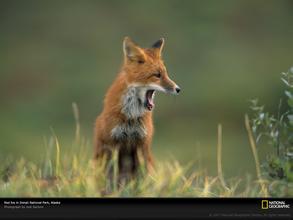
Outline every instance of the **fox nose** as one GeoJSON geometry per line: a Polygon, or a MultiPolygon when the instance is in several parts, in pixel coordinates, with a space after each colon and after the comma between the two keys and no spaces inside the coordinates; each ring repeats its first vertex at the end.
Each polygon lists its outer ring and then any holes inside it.
{"type": "Polygon", "coordinates": [[[176,89],[175,89],[177,93],[177,94],[181,91],[180,87],[176,87],[176,89]]]}

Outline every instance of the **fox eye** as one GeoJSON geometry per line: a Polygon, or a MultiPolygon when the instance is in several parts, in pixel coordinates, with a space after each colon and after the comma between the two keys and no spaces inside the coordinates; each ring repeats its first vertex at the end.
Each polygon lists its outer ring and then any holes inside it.
{"type": "Polygon", "coordinates": [[[145,62],[142,60],[138,60],[139,65],[140,64],[143,64],[145,62]]]}
{"type": "Polygon", "coordinates": [[[155,73],[154,76],[158,78],[161,78],[161,73],[159,72],[157,73],[155,73]]]}

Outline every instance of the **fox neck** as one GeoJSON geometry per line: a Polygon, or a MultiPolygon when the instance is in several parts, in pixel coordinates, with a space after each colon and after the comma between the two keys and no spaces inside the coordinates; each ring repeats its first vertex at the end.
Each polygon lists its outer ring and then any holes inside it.
{"type": "Polygon", "coordinates": [[[105,98],[104,103],[104,112],[113,115],[118,114],[120,119],[124,120],[133,119],[137,119],[146,116],[150,116],[153,114],[145,108],[144,105],[145,88],[140,87],[138,84],[132,83],[128,83],[124,76],[125,72],[121,72],[116,79],[108,91],[105,98]]]}
{"type": "Polygon", "coordinates": [[[121,101],[122,105],[121,112],[122,113],[129,119],[134,119],[142,117],[148,112],[144,105],[144,101],[143,98],[145,94],[146,91],[138,86],[134,84],[131,84],[127,86],[125,94],[122,97],[121,101]]]}

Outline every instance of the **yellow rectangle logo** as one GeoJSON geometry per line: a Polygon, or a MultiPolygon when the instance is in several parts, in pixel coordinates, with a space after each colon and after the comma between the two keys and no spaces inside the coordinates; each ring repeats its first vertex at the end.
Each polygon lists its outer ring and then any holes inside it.
{"type": "Polygon", "coordinates": [[[262,209],[268,209],[268,200],[262,200],[262,204],[261,205],[262,209]]]}

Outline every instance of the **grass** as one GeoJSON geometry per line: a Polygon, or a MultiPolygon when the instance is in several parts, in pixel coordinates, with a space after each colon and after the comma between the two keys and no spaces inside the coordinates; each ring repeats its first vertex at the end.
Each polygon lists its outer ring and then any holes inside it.
{"type": "Polygon", "coordinates": [[[97,164],[92,160],[92,154],[87,150],[92,148],[86,142],[80,138],[80,129],[77,105],[73,104],[74,115],[76,122],[76,136],[68,152],[64,152],[58,141],[58,138],[52,128],[52,137],[45,143],[47,151],[43,163],[37,164],[33,163],[22,158],[17,160],[13,158],[1,158],[0,175],[0,197],[263,197],[274,196],[278,197],[287,196],[293,196],[293,191],[287,186],[282,186],[281,193],[278,180],[268,181],[261,176],[260,165],[258,159],[257,152],[247,116],[245,118],[245,123],[252,150],[255,160],[257,175],[257,179],[253,180],[250,176],[242,177],[236,177],[225,180],[222,169],[222,126],[218,125],[218,133],[217,156],[218,176],[209,176],[202,170],[194,169],[193,163],[188,166],[182,166],[175,159],[168,162],[157,162],[155,170],[147,174],[141,165],[140,174],[138,178],[126,184],[118,186],[117,181],[117,156],[110,162],[114,164],[113,181],[109,181],[105,174],[106,164],[104,160],[97,164]]]}
{"type": "Polygon", "coordinates": [[[51,162],[47,161],[47,167],[42,167],[30,162],[20,159],[7,170],[6,178],[2,178],[0,185],[0,197],[99,197],[103,196],[112,197],[130,197],[134,196],[139,197],[261,197],[266,196],[262,193],[260,184],[256,181],[248,180],[250,179],[242,180],[239,178],[232,179],[227,181],[229,187],[223,187],[218,177],[207,176],[205,173],[199,170],[194,170],[187,176],[188,167],[182,167],[179,163],[175,161],[157,164],[157,169],[152,173],[139,178],[121,187],[117,187],[114,180],[114,184],[108,181],[103,171],[103,166],[96,167],[89,157],[80,157],[80,155],[75,154],[70,156],[63,155],[58,173],[51,165],[51,162]],[[245,188],[239,186],[241,181],[245,181],[245,188]],[[54,173],[59,174],[57,177],[54,173]]]}

